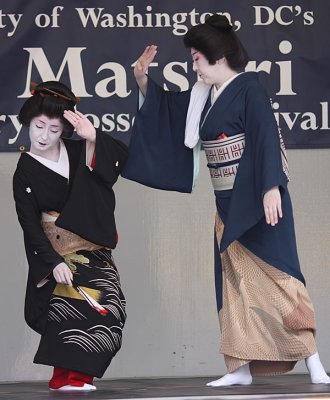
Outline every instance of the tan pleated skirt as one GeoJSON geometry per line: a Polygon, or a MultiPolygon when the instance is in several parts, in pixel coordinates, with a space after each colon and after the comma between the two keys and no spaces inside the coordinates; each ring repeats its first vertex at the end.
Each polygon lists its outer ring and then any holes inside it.
{"type": "MultiPolygon", "coordinates": [[[[315,340],[315,322],[313,306],[305,286],[298,280],[268,264],[252,253],[236,240],[221,255],[221,260],[223,272],[223,306],[219,314],[221,333],[221,344],[220,351],[224,356],[228,372],[232,372],[246,363],[250,363],[250,370],[252,375],[273,375],[290,371],[298,361],[307,357],[317,352],[315,340]]],[[[220,243],[224,226],[217,213],[215,227],[218,244],[220,243]]]]}

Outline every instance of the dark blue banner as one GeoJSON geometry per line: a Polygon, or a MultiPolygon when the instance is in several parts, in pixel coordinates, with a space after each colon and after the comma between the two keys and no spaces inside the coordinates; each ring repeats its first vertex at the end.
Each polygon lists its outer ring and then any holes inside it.
{"type": "Polygon", "coordinates": [[[133,65],[147,44],[158,44],[158,54],[148,73],[159,83],[169,90],[186,90],[197,80],[196,74],[192,72],[190,53],[183,47],[183,36],[190,27],[204,21],[210,14],[221,13],[227,15],[249,53],[251,60],[246,69],[259,71],[260,79],[268,91],[275,115],[288,148],[313,148],[330,147],[329,95],[330,91],[330,47],[327,42],[330,32],[329,23],[330,5],[328,0],[275,1],[229,0],[186,0],[161,2],[140,0],[131,2],[98,0],[92,1],[68,0],[64,2],[49,0],[13,0],[6,2],[2,0],[0,4],[0,51],[1,55],[0,82],[0,151],[25,151],[29,146],[28,131],[18,123],[17,114],[22,104],[30,94],[30,83],[51,80],[60,80],[70,86],[75,94],[81,98],[77,108],[82,112],[88,114],[96,126],[128,142],[136,108],[137,91],[133,75],[133,65]]]}

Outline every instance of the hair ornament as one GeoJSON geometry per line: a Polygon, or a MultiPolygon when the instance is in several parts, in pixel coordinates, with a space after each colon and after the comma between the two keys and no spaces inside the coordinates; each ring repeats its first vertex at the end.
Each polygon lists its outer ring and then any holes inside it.
{"type": "MultiPolygon", "coordinates": [[[[38,85],[38,84],[34,82],[30,82],[30,88],[33,87],[39,86],[38,85]]],[[[30,89],[30,91],[31,95],[35,95],[36,93],[37,92],[33,89],[30,89]]]]}
{"type": "MultiPolygon", "coordinates": [[[[59,97],[65,100],[69,101],[74,102],[74,99],[71,98],[61,94],[55,91],[45,87],[41,87],[41,90],[44,91],[48,92],[49,93],[55,97],[59,97]]],[[[42,94],[42,93],[43,92],[39,93],[42,94]]],[[[45,95],[44,92],[43,95],[45,95]]]]}
{"type": "Polygon", "coordinates": [[[53,90],[43,86],[38,86],[40,85],[34,82],[30,82],[30,87],[38,87],[38,90],[32,89],[30,91],[31,94],[34,95],[38,94],[43,97],[44,97],[47,95],[52,95],[52,96],[61,98],[67,101],[73,102],[74,103],[80,100],[80,98],[75,97],[74,99],[66,96],[53,90]]]}

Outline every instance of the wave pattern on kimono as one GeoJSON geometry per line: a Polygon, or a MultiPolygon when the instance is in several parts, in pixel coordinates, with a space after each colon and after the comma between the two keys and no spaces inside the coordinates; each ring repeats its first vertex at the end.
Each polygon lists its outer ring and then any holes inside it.
{"type": "Polygon", "coordinates": [[[122,330],[126,319],[125,306],[126,302],[120,286],[119,276],[110,251],[105,248],[93,251],[81,250],[64,256],[65,261],[70,267],[74,274],[73,287],[61,284],[57,284],[50,301],[47,326],[40,343],[34,362],[60,367],[65,363],[67,369],[81,371],[81,367],[87,375],[101,377],[120,348],[122,340],[122,330]],[[105,315],[100,313],[89,304],[75,288],[80,287],[103,308],[108,311],[105,315]],[[62,360],[65,353],[65,361],[62,360]]]}

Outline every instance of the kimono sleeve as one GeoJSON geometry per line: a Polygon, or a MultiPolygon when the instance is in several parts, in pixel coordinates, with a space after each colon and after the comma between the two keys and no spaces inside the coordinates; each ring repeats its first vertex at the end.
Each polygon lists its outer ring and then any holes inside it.
{"type": "Polygon", "coordinates": [[[115,183],[124,166],[128,156],[128,148],[124,143],[97,129],[96,134],[96,138],[94,154],[95,161],[92,172],[106,184],[112,187],[115,183]]]}
{"type": "Polygon", "coordinates": [[[63,261],[63,259],[53,248],[50,242],[43,231],[40,220],[41,216],[38,210],[32,189],[25,177],[23,172],[19,169],[14,173],[13,184],[13,190],[17,214],[19,222],[23,230],[25,245],[30,267],[29,275],[33,285],[36,286],[51,273],[54,267],[63,261]],[[34,257],[36,268],[34,268],[33,259],[34,257]]]}
{"type": "Polygon", "coordinates": [[[279,187],[281,192],[282,198],[287,189],[287,182],[282,166],[280,144],[279,136],[276,121],[271,108],[269,99],[263,87],[257,82],[249,85],[245,94],[244,115],[245,147],[236,177],[225,227],[219,252],[223,252],[234,240],[238,239],[261,220],[264,216],[263,199],[264,194],[270,189],[275,186],[279,187]]]}
{"type": "Polygon", "coordinates": [[[73,179],[71,181],[71,190],[59,217],[56,222],[56,225],[70,231],[95,244],[102,246],[109,247],[113,249],[116,247],[116,228],[114,212],[115,208],[115,196],[113,187],[127,158],[127,146],[123,143],[113,138],[109,135],[101,131],[97,131],[95,146],[95,161],[91,169],[86,163],[86,141],[80,141],[80,154],[77,162],[73,179]]]}
{"type": "Polygon", "coordinates": [[[184,145],[185,125],[190,96],[190,92],[167,92],[157,85],[149,76],[147,91],[144,103],[136,115],[132,131],[129,147],[129,158],[122,172],[123,177],[153,188],[167,190],[190,193],[193,185],[193,151],[184,145]]]}
{"type": "Polygon", "coordinates": [[[246,100],[246,123],[245,127],[246,135],[250,136],[252,148],[251,151],[252,157],[255,167],[255,181],[257,192],[262,198],[265,193],[274,186],[279,186],[282,193],[286,186],[286,179],[283,171],[281,153],[280,141],[277,124],[271,108],[269,99],[264,89],[259,83],[250,87],[247,93],[246,100]]]}

